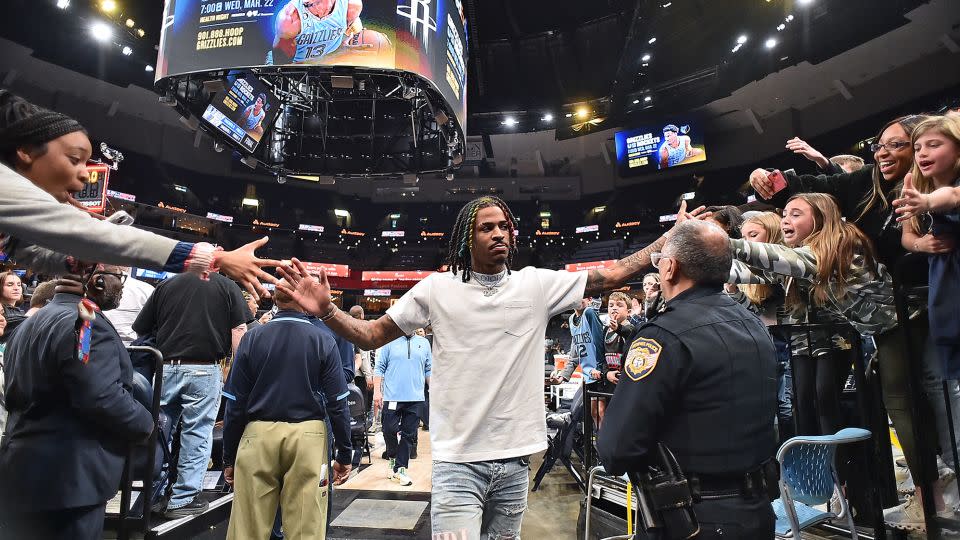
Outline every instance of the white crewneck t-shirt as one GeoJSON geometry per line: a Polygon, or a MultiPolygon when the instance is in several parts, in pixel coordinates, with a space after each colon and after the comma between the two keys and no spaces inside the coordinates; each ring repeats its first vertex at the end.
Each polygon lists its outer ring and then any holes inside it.
{"type": "Polygon", "coordinates": [[[434,460],[461,463],[502,459],[528,455],[547,449],[547,439],[543,393],[543,345],[547,323],[553,316],[579,306],[586,287],[587,273],[558,271],[528,267],[508,274],[491,297],[483,295],[486,288],[472,280],[463,284],[461,276],[447,272],[431,274],[402,296],[386,313],[405,334],[429,325],[433,331],[433,362],[430,389],[431,447],[434,460]]]}

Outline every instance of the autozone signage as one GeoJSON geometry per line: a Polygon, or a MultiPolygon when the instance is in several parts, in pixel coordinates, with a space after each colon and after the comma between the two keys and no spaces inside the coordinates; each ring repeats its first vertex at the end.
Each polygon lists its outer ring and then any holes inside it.
{"type": "Polygon", "coordinates": [[[596,270],[607,268],[616,264],[617,260],[605,260],[603,261],[588,262],[567,264],[565,269],[569,272],[596,270]]]}

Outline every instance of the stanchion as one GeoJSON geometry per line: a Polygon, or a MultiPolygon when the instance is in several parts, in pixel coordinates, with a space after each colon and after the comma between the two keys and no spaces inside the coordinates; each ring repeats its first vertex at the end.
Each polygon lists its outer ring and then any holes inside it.
{"type": "Polygon", "coordinates": [[[131,346],[126,348],[130,352],[146,352],[155,358],[151,407],[150,412],[154,419],[155,428],[146,442],[146,461],[141,480],[142,486],[139,491],[142,504],[142,516],[130,516],[131,506],[130,502],[136,479],[134,468],[134,457],[138,448],[142,448],[142,444],[131,444],[128,449],[121,484],[121,497],[119,515],[116,519],[117,540],[129,540],[132,525],[138,533],[144,533],[150,530],[151,522],[151,504],[152,484],[155,473],[154,462],[156,458],[157,442],[159,435],[159,421],[163,374],[163,354],[153,347],[139,346],[131,346]]]}

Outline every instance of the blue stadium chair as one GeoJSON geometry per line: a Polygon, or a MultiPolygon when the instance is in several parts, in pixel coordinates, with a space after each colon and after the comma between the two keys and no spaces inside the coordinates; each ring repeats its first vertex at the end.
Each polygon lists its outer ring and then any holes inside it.
{"type": "Polygon", "coordinates": [[[854,540],[858,537],[846,497],[840,497],[840,512],[823,512],[812,507],[829,502],[835,489],[842,493],[835,463],[836,450],[839,445],[869,440],[872,435],[870,431],[858,428],[845,428],[833,435],[817,436],[800,436],[789,439],[778,449],[777,458],[780,463],[781,478],[779,484],[781,497],[772,503],[777,518],[776,533],[778,537],[800,539],[800,530],[829,520],[845,518],[854,540]]]}

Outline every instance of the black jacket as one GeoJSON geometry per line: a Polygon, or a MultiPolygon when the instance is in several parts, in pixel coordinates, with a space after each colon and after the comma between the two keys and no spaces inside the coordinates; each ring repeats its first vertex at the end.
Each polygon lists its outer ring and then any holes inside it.
{"type": "Polygon", "coordinates": [[[33,510],[70,508],[104,503],[115,495],[119,486],[128,443],[145,440],[153,430],[154,421],[150,413],[131,396],[132,366],[123,342],[107,318],[99,314],[93,322],[89,361],[85,365],[76,358],[76,326],[80,296],[60,293],[47,306],[25,321],[8,344],[5,356],[6,404],[9,414],[7,429],[0,451],[0,493],[6,504],[33,510]]]}
{"type": "Polygon", "coordinates": [[[615,474],[641,470],[658,441],[671,449],[685,473],[732,476],[752,471],[775,454],[774,419],[777,401],[776,353],[771,337],[759,319],[715,287],[695,287],[680,294],[666,303],[666,309],[637,330],[623,361],[620,381],[606,411],[598,442],[599,455],[607,471],[615,474]]]}
{"type": "MultiPolygon", "coordinates": [[[[858,219],[863,209],[863,201],[873,189],[872,177],[875,165],[870,164],[855,172],[814,175],[799,175],[788,172],[784,173],[787,183],[787,188],[778,193],[768,202],[779,208],[783,208],[790,197],[796,194],[813,192],[830,194],[838,199],[841,213],[851,222],[856,224],[865,234],[873,240],[878,260],[892,270],[897,261],[906,253],[901,244],[901,229],[891,206],[874,205],[868,212],[858,219]]],[[[887,201],[892,202],[898,195],[902,183],[898,182],[887,186],[887,201]]]]}

